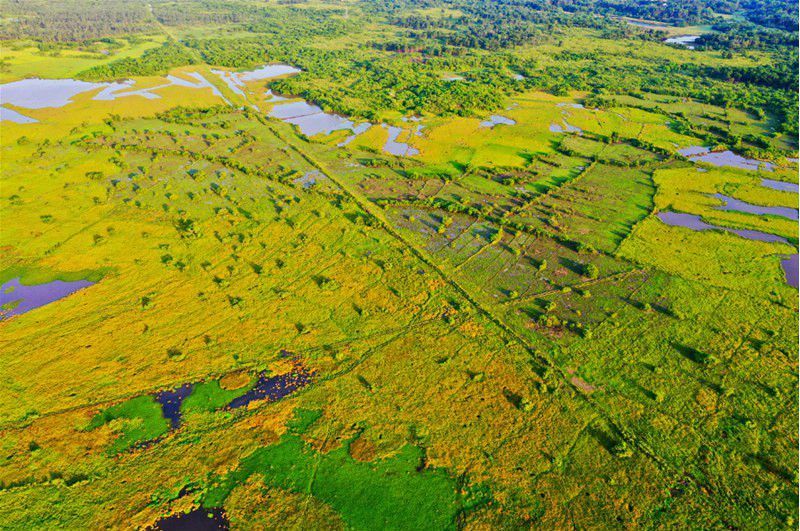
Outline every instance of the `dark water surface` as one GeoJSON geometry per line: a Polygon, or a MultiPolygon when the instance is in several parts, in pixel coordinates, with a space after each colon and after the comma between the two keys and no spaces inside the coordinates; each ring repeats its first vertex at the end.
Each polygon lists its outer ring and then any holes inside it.
{"type": "Polygon", "coordinates": [[[310,383],[312,378],[313,374],[303,367],[298,366],[295,371],[281,375],[271,376],[261,375],[253,388],[243,395],[234,399],[229,403],[228,408],[233,409],[245,407],[252,402],[261,400],[276,401],[289,395],[310,383]]]}
{"type": "Polygon", "coordinates": [[[213,509],[197,508],[188,513],[180,513],[163,518],[155,523],[152,529],[163,531],[213,531],[228,530],[230,527],[227,519],[222,509],[213,509]]]}
{"type": "Polygon", "coordinates": [[[156,401],[161,405],[163,417],[170,421],[172,430],[177,429],[180,425],[181,416],[180,409],[183,402],[192,392],[194,385],[189,383],[172,390],[161,391],[155,394],[156,401]]]}

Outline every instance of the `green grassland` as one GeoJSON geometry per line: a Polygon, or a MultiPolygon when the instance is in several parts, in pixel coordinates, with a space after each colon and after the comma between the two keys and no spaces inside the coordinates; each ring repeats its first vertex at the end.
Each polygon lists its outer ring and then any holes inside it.
{"type": "Polygon", "coordinates": [[[761,206],[797,207],[797,194],[761,187],[761,177],[797,184],[797,151],[779,94],[708,76],[705,86],[739,96],[714,103],[693,85],[684,93],[660,93],[649,79],[613,92],[572,77],[593,60],[644,78],[643,69],[656,63],[757,67],[772,60],[769,48],[743,53],[683,49],[602,28],[560,25],[524,44],[439,57],[385,47],[412,32],[392,19],[411,14],[443,24],[472,10],[399,4],[392,12],[366,2],[235,3],[247,16],[244,23],[222,3],[153,2],[154,30],[105,54],[68,50],[44,56],[27,41],[4,41],[4,82],[32,75],[55,78],[111,71],[167,42],[195,61],[134,78],[136,88],[162,86],[165,75],[201,74],[218,89],[156,88],[157,99],[134,96],[99,102],[87,91],[62,108],[16,109],[40,123],[2,123],[0,191],[0,281],[92,280],[96,285],[0,323],[0,449],[0,528],[146,528],[166,516],[197,509],[223,509],[232,529],[281,526],[318,529],[694,528],[791,529],[797,520],[797,385],[798,291],[786,283],[780,260],[798,251],[798,224],[784,218],[718,210],[717,192],[761,206]],[[350,131],[307,137],[295,126],[269,117],[268,88],[351,116],[403,128],[398,140],[420,150],[417,156],[396,158],[383,150],[389,131],[377,125],[340,147],[350,131]],[[225,406],[255,387],[259,375],[292,375],[302,365],[311,381],[284,397],[233,410],[225,406]],[[687,160],[677,150],[692,146],[721,147],[774,162],[774,172],[717,167],[687,160]],[[247,82],[237,95],[211,69],[242,70],[283,60],[304,68],[298,76],[247,82]],[[727,232],[668,226],[656,216],[665,210],[693,214],[716,226],[778,234],[789,243],[764,243],[727,232]],[[194,384],[174,430],[155,399],[157,392],[194,384]],[[481,126],[494,113],[515,123],[481,126]],[[420,115],[424,129],[400,118],[420,115]],[[592,49],[596,57],[569,58],[592,49]],[[453,73],[465,81],[441,81],[453,73]]]}

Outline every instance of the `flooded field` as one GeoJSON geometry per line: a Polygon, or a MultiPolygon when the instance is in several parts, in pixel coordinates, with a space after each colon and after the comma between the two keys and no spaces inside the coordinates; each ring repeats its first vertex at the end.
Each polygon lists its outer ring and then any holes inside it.
{"type": "Polygon", "coordinates": [[[761,181],[761,185],[768,188],[780,191],[784,191],[789,192],[796,193],[800,192],[800,186],[795,183],[791,183],[783,181],[779,181],[770,179],[762,178],[761,181]]]}
{"type": "Polygon", "coordinates": [[[289,373],[274,376],[260,375],[255,385],[248,391],[244,394],[232,400],[227,406],[230,410],[245,407],[254,402],[263,400],[272,401],[276,401],[286,397],[309,384],[314,374],[298,364],[295,370],[289,373]]]}
{"type": "Polygon", "coordinates": [[[789,243],[785,238],[776,235],[748,229],[736,229],[709,224],[703,221],[700,216],[692,214],[673,212],[659,212],[657,215],[659,219],[667,225],[688,228],[695,231],[712,230],[719,230],[732,233],[747,239],[771,243],[789,243]]]}
{"type": "Polygon", "coordinates": [[[498,115],[491,115],[489,119],[480,123],[480,126],[483,127],[492,128],[497,125],[515,125],[516,121],[515,120],[498,115]]]}
{"type": "Polygon", "coordinates": [[[384,124],[383,127],[387,128],[389,132],[389,135],[387,140],[383,147],[383,150],[391,154],[399,156],[411,156],[419,154],[419,150],[410,146],[406,143],[400,142],[396,140],[403,131],[402,127],[390,126],[384,124]]]}
{"type": "Polygon", "coordinates": [[[760,215],[772,215],[782,217],[793,220],[798,220],[798,210],[786,207],[769,207],[756,205],[727,196],[723,194],[718,193],[711,196],[723,202],[723,205],[715,207],[719,210],[734,211],[760,215]]]}
{"type": "Polygon", "coordinates": [[[0,121],[8,121],[19,124],[36,123],[38,122],[38,120],[24,115],[16,111],[9,108],[0,106],[0,121]]]}
{"type": "Polygon", "coordinates": [[[751,159],[746,158],[729,150],[721,151],[712,151],[708,148],[700,146],[692,146],[678,151],[678,153],[686,157],[695,162],[703,162],[715,166],[725,166],[755,171],[758,170],[773,171],[774,165],[768,162],[751,159]]]}
{"type": "Polygon", "coordinates": [[[781,265],[784,272],[787,284],[795,288],[799,288],[800,265],[799,254],[794,254],[789,257],[782,260],[781,265]]]}
{"type": "Polygon", "coordinates": [[[64,106],[71,102],[73,98],[79,94],[111,85],[110,83],[95,83],[69,79],[48,79],[31,78],[0,85],[0,103],[28,109],[59,108],[64,106]]]}
{"type": "Polygon", "coordinates": [[[344,130],[350,130],[356,135],[365,131],[372,124],[356,124],[351,120],[335,114],[325,112],[319,107],[303,101],[295,101],[274,106],[268,115],[297,126],[305,136],[313,136],[319,134],[329,134],[335,131],[344,130]]]}
{"type": "Polygon", "coordinates": [[[159,531],[227,531],[230,527],[226,516],[223,510],[219,509],[208,509],[200,507],[192,510],[186,513],[179,513],[163,518],[155,523],[152,529],[159,531]]]}
{"type": "Polygon", "coordinates": [[[21,283],[18,277],[0,285],[0,307],[6,310],[0,310],[0,319],[8,318],[25,313],[32,310],[66,297],[82,289],[92,286],[93,282],[82,280],[68,282],[57,280],[37,285],[26,285],[21,283]]]}

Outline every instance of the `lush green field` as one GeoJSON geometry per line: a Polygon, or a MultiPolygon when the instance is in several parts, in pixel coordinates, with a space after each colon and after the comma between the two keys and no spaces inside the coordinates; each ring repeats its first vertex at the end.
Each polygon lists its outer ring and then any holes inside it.
{"type": "Polygon", "coordinates": [[[648,11],[634,2],[588,3],[576,12],[492,2],[204,2],[100,2],[84,8],[91,24],[45,2],[28,0],[27,11],[2,3],[2,83],[28,78],[133,81],[108,100],[99,85],[73,96],[65,105],[31,108],[3,97],[2,105],[37,122],[0,121],[0,280],[27,286],[84,279],[95,283],[49,304],[0,321],[0,449],[0,527],[14,529],[148,528],[169,515],[220,510],[232,529],[459,529],[688,528],[793,529],[798,519],[798,289],[788,284],[781,261],[798,252],[797,219],[722,209],[717,193],[760,207],[798,208],[798,193],[764,186],[763,177],[786,185],[798,184],[796,91],[779,74],[796,68],[784,18],[719,3],[716,14],[688,2],[682,11],[648,11]],[[270,114],[287,103],[309,102],[370,128],[356,134],[349,126],[312,135],[270,114]],[[771,164],[758,170],[711,164],[679,152],[700,146],[771,164]],[[276,62],[295,65],[303,72],[255,80],[242,73],[276,62]],[[695,230],[662,222],[665,212],[691,215],[717,229],[695,230]],[[693,50],[663,43],[663,37],[713,35],[693,50]],[[663,34],[631,25],[623,17],[671,24],[663,34]],[[781,241],[749,240],[736,231],[758,231],[781,241]],[[399,157],[386,152],[392,142],[414,149],[399,157]],[[187,392],[165,406],[164,391],[187,392]]]}

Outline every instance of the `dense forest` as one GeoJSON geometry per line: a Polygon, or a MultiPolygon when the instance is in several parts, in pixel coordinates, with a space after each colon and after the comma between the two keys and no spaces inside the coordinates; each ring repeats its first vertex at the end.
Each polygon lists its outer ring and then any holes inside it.
{"type": "Polygon", "coordinates": [[[90,47],[92,40],[152,30],[159,25],[177,28],[190,25],[231,25],[260,37],[186,38],[179,43],[172,40],[138,58],[121,59],[81,73],[86,79],[117,79],[129,76],[157,74],[201,60],[209,64],[234,68],[251,67],[266,61],[285,61],[304,70],[302,75],[275,83],[275,90],[305,97],[332,111],[372,120],[378,113],[397,108],[406,112],[468,115],[497,108],[504,95],[536,87],[558,94],[573,90],[612,94],[644,90],[691,97],[718,105],[733,106],[760,114],[779,114],[784,132],[797,133],[796,75],[797,7],[794,3],[771,0],[738,3],[725,0],[677,2],[501,0],[360,1],[352,10],[348,5],[318,8],[282,3],[278,9],[251,3],[206,0],[189,4],[172,0],[118,2],[113,0],[94,1],[85,9],[77,9],[78,3],[31,0],[3,0],[2,36],[7,39],[23,35],[72,47],[90,47]],[[729,57],[757,50],[772,54],[775,67],[700,66],[668,60],[632,65],[610,54],[558,54],[558,67],[504,52],[525,45],[558,45],[559,35],[571,27],[600,32],[601,39],[661,40],[668,35],[656,27],[636,27],[620,19],[625,16],[673,24],[712,24],[713,31],[702,35],[696,42],[697,49],[720,50],[729,57]],[[383,19],[398,30],[362,45],[330,50],[317,46],[321,39],[336,39],[359,32],[365,22],[383,19]],[[468,82],[455,83],[441,77],[440,71],[449,70],[468,82]]]}

